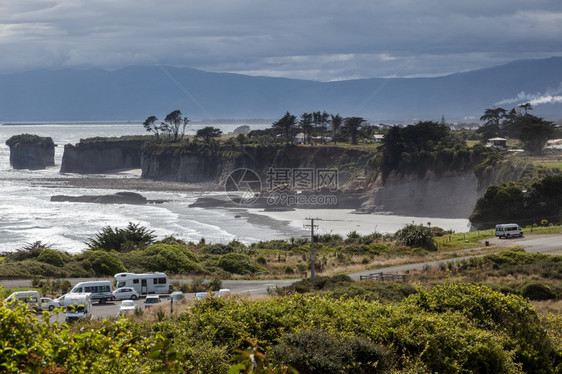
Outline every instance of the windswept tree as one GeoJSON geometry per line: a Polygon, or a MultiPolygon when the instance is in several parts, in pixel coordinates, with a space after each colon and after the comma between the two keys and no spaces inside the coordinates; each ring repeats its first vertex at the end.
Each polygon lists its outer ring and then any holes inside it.
{"type": "Polygon", "coordinates": [[[366,122],[362,117],[345,117],[343,128],[350,140],[352,144],[358,144],[357,136],[360,128],[362,124],[366,122]]]}
{"type": "Polygon", "coordinates": [[[506,114],[506,110],[500,107],[496,108],[486,109],[484,114],[480,118],[481,121],[484,121],[484,125],[483,125],[476,131],[482,141],[486,141],[487,139],[495,137],[501,135],[501,121],[505,118],[506,114]]]}
{"type": "Polygon", "coordinates": [[[305,112],[301,116],[300,120],[299,121],[299,125],[301,128],[306,137],[306,142],[311,143],[311,139],[313,128],[313,115],[314,114],[305,112]]]}
{"type": "Polygon", "coordinates": [[[327,112],[323,111],[323,112],[318,111],[313,113],[313,122],[317,130],[321,135],[323,138],[327,127],[327,126],[329,122],[330,116],[327,112]]]}
{"type": "Polygon", "coordinates": [[[546,121],[544,119],[526,114],[528,115],[523,116],[525,119],[524,123],[520,126],[520,132],[519,139],[523,144],[523,148],[531,153],[539,155],[543,154],[545,145],[548,139],[550,139],[555,133],[555,126],[552,122],[546,121]]]}
{"type": "Polygon", "coordinates": [[[155,135],[157,139],[159,139],[160,127],[161,126],[156,123],[159,119],[155,116],[150,116],[144,121],[143,125],[147,132],[154,132],[155,135]]]}
{"type": "Polygon", "coordinates": [[[343,123],[343,119],[339,114],[333,115],[332,113],[331,118],[332,134],[334,143],[336,142],[336,138],[338,134],[338,132],[343,123]]]}
{"type": "Polygon", "coordinates": [[[200,129],[196,132],[196,136],[203,139],[205,143],[209,144],[210,143],[212,139],[220,137],[222,135],[222,131],[219,129],[214,127],[208,126],[201,129],[200,129]]]}
{"type": "Polygon", "coordinates": [[[273,128],[275,129],[278,134],[282,134],[285,139],[287,145],[293,141],[293,133],[296,126],[296,116],[287,111],[285,115],[280,119],[272,124],[273,128]]]}
{"type": "Polygon", "coordinates": [[[164,121],[161,125],[162,132],[166,132],[174,141],[182,140],[185,133],[185,130],[189,122],[188,118],[183,116],[180,110],[174,110],[165,117],[164,121]]]}

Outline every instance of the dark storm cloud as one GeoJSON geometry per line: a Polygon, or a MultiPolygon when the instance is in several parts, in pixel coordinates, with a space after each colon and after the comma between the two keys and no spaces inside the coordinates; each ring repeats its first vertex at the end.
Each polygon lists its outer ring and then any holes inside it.
{"type": "Polygon", "coordinates": [[[562,39],[559,35],[562,22],[562,2],[505,0],[490,1],[396,0],[383,1],[299,0],[270,1],[234,0],[184,1],[173,0],[162,2],[142,0],[98,1],[66,0],[32,0],[23,2],[5,2],[0,5],[0,71],[9,71],[42,68],[98,66],[106,68],[115,68],[127,65],[157,63],[194,67],[206,70],[237,72],[249,74],[327,80],[381,76],[428,76],[489,66],[522,58],[538,58],[562,54],[562,39]]]}

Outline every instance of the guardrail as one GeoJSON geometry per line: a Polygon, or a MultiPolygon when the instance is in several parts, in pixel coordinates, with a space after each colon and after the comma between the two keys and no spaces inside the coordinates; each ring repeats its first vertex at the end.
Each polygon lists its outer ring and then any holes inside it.
{"type": "Polygon", "coordinates": [[[402,274],[385,273],[379,272],[381,273],[371,273],[367,275],[360,275],[360,280],[369,280],[390,281],[396,281],[405,282],[406,280],[406,275],[402,274]]]}

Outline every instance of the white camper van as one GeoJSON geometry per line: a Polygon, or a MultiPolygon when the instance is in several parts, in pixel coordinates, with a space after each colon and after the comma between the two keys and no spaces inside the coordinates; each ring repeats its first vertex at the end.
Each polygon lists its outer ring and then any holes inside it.
{"type": "Polygon", "coordinates": [[[500,224],[496,225],[495,230],[495,236],[501,238],[499,239],[504,238],[523,237],[523,232],[521,228],[518,224],[511,223],[509,224],[500,224]]]}
{"type": "Polygon", "coordinates": [[[64,298],[61,305],[66,308],[66,322],[71,322],[90,316],[92,307],[92,295],[89,293],[67,293],[64,298]]]}
{"type": "Polygon", "coordinates": [[[116,288],[127,287],[133,287],[140,295],[155,294],[166,294],[170,292],[170,287],[167,275],[164,273],[155,272],[157,273],[134,274],[136,273],[119,273],[114,276],[116,280],[116,288]]]}
{"type": "Polygon", "coordinates": [[[113,299],[112,290],[112,283],[107,280],[102,280],[98,281],[93,281],[81,282],[75,285],[69,293],[90,293],[92,301],[97,301],[101,304],[105,304],[107,301],[111,301],[113,299]]]}

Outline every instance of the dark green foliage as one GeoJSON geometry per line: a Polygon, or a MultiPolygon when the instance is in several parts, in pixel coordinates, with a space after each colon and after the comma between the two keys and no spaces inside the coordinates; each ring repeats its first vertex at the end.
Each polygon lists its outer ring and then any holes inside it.
{"type": "Polygon", "coordinates": [[[213,138],[221,137],[222,133],[223,132],[219,129],[214,127],[208,126],[197,131],[196,134],[197,137],[203,138],[204,142],[206,143],[210,143],[213,138]]]}
{"type": "Polygon", "coordinates": [[[28,259],[36,259],[44,249],[50,248],[50,245],[43,243],[40,241],[36,241],[36,242],[28,244],[14,252],[9,252],[4,254],[6,261],[10,262],[14,262],[21,261],[28,259]]]}
{"type": "Polygon", "coordinates": [[[204,246],[200,251],[206,254],[222,255],[230,253],[235,252],[235,248],[227,244],[215,243],[216,244],[212,244],[204,246]]]}
{"type": "Polygon", "coordinates": [[[503,184],[499,186],[490,186],[482,197],[477,200],[474,210],[470,218],[471,222],[479,227],[493,227],[496,223],[505,222],[516,222],[522,225],[531,224],[546,219],[550,222],[557,222],[562,219],[562,178],[562,174],[546,176],[533,182],[526,188],[519,187],[513,184],[503,184]],[[526,193],[522,191],[526,189],[526,193]]]}
{"type": "Polygon", "coordinates": [[[192,251],[184,246],[171,244],[165,244],[159,243],[151,246],[142,251],[136,251],[135,255],[137,255],[143,267],[149,271],[157,271],[174,274],[190,274],[201,273],[204,271],[197,262],[197,258],[192,251]]]}
{"type": "Polygon", "coordinates": [[[90,274],[97,276],[112,276],[115,274],[126,271],[126,269],[121,261],[117,256],[117,252],[110,252],[102,250],[88,250],[90,251],[85,251],[77,256],[77,260],[82,268],[86,270],[90,274]]]}
{"type": "Polygon", "coordinates": [[[316,329],[284,335],[279,345],[273,347],[270,353],[270,360],[277,365],[287,365],[294,368],[301,374],[324,373],[391,373],[393,359],[388,351],[364,338],[330,332],[320,329],[316,329]]]}
{"type": "Polygon", "coordinates": [[[265,269],[256,263],[248,256],[243,254],[235,253],[230,253],[222,256],[218,261],[217,266],[228,272],[242,275],[249,274],[253,274],[257,273],[264,272],[265,269]]]}
{"type": "Polygon", "coordinates": [[[541,283],[535,283],[537,282],[525,285],[521,292],[522,296],[527,298],[531,300],[546,300],[555,299],[557,295],[552,291],[550,287],[541,283]]]}
{"type": "Polygon", "coordinates": [[[544,343],[548,341],[546,333],[538,316],[531,305],[525,300],[519,296],[513,295],[503,295],[483,286],[460,283],[453,283],[434,288],[429,291],[422,291],[409,297],[407,301],[426,311],[440,313],[457,312],[474,321],[479,328],[491,331],[499,331],[507,333],[513,340],[513,346],[517,351],[517,361],[522,363],[525,372],[542,373],[551,372],[544,365],[552,351],[552,347],[544,343]]]}
{"type": "Polygon", "coordinates": [[[41,252],[37,258],[38,261],[43,262],[59,267],[61,267],[68,261],[69,257],[68,255],[56,250],[48,248],[44,248],[41,252]]]}
{"type": "Polygon", "coordinates": [[[25,144],[34,144],[39,145],[43,147],[56,147],[51,137],[41,137],[37,135],[27,134],[21,134],[19,135],[15,135],[11,137],[6,141],[6,145],[10,147],[18,147],[25,144]]]}
{"type": "Polygon", "coordinates": [[[398,242],[404,245],[412,247],[420,247],[429,250],[435,250],[436,248],[433,239],[433,235],[432,230],[430,227],[422,225],[408,224],[402,229],[396,232],[395,237],[398,242]]]}
{"type": "Polygon", "coordinates": [[[125,229],[115,228],[108,226],[102,228],[95,238],[86,243],[90,249],[102,249],[107,251],[114,250],[126,252],[137,248],[146,246],[154,242],[155,236],[153,232],[142,226],[138,223],[134,224],[130,222],[125,229]]]}

